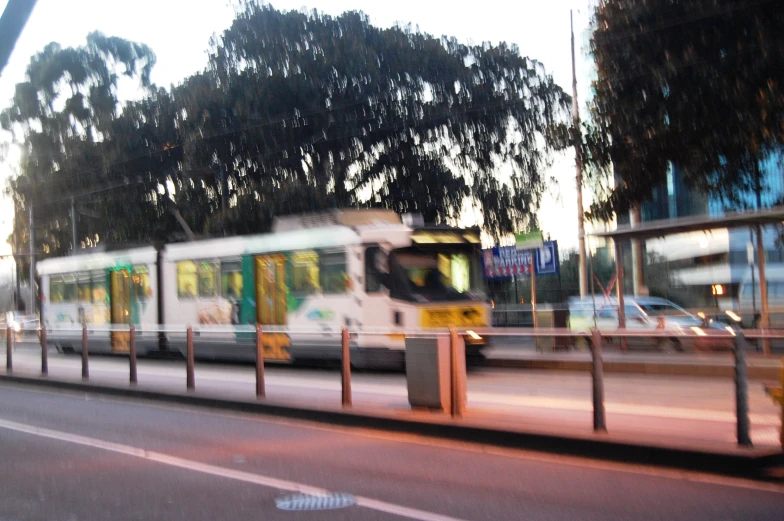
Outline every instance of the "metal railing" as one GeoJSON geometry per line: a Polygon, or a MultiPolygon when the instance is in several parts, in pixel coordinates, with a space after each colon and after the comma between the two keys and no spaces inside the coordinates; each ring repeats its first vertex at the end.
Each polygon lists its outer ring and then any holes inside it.
{"type": "MultiPolygon", "coordinates": [[[[380,328],[360,329],[342,328],[338,331],[298,328],[294,329],[278,326],[189,326],[155,325],[138,328],[134,326],[112,325],[91,327],[84,325],[80,328],[73,327],[41,328],[37,330],[41,349],[41,375],[48,376],[48,333],[81,332],[82,380],[89,381],[89,334],[118,332],[129,333],[129,381],[132,386],[138,383],[136,340],[138,331],[158,333],[186,334],[186,389],[191,392],[196,389],[194,338],[194,332],[221,334],[244,332],[255,334],[255,361],[256,398],[263,399],[266,395],[264,369],[265,365],[263,335],[269,333],[282,333],[340,338],[341,404],[345,407],[352,407],[350,338],[360,335],[379,335],[400,334],[398,330],[380,328]]],[[[684,333],[679,337],[731,340],[733,345],[736,435],[737,444],[742,447],[752,447],[750,431],[747,365],[746,359],[747,339],[784,339],[784,330],[741,330],[727,329],[703,330],[699,329],[688,333],[684,333]]],[[[463,415],[462,401],[456,397],[460,386],[465,384],[465,368],[461,373],[457,359],[457,347],[460,337],[472,333],[488,336],[540,337],[583,337],[568,329],[556,328],[518,329],[514,328],[494,329],[486,328],[460,329],[452,327],[442,330],[412,330],[404,333],[409,338],[420,337],[433,338],[448,334],[450,341],[450,381],[452,397],[450,412],[455,419],[463,415]]],[[[590,338],[593,428],[598,434],[607,432],[604,392],[603,346],[606,338],[599,330],[593,330],[590,338]]],[[[612,332],[611,337],[627,339],[636,337],[669,338],[673,336],[673,331],[620,329],[612,332]]],[[[0,327],[0,332],[4,329],[6,341],[6,373],[13,373],[14,329],[0,327]]]]}

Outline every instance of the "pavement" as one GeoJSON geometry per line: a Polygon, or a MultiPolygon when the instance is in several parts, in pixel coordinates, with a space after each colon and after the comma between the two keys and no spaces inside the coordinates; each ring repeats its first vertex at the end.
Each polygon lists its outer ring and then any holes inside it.
{"type": "MultiPolygon", "coordinates": [[[[623,353],[617,350],[605,350],[602,357],[605,373],[616,373],[730,378],[734,376],[734,359],[732,354],[727,352],[704,352],[666,353],[646,351],[630,352],[623,353]]],[[[533,346],[502,345],[487,350],[486,366],[493,367],[531,369],[546,369],[585,372],[591,371],[591,353],[583,351],[544,352],[536,350],[533,346]]],[[[755,379],[779,381],[784,357],[768,356],[752,351],[747,353],[748,376],[755,379]]]]}
{"type": "Polygon", "coordinates": [[[196,363],[196,391],[185,391],[185,364],[181,361],[139,360],[137,386],[128,384],[128,359],[116,357],[91,357],[89,382],[81,381],[81,358],[49,351],[49,377],[40,377],[40,353],[35,347],[18,346],[14,353],[14,373],[0,372],[1,380],[134,396],[246,411],[264,412],[337,424],[354,425],[562,453],[592,455],[608,459],[634,461],[728,473],[755,473],[780,456],[779,439],[780,411],[765,394],[761,382],[752,380],[748,389],[753,449],[738,448],[735,441],[734,387],[731,379],[681,376],[606,374],[605,388],[608,434],[595,434],[592,429],[591,376],[577,372],[486,368],[472,370],[468,377],[468,408],[463,418],[455,420],[443,413],[411,409],[408,403],[405,374],[356,372],[352,376],[353,408],[342,409],[339,372],[333,370],[267,366],[266,372],[266,400],[255,400],[255,374],[252,366],[196,363]]]}
{"type": "Polygon", "coordinates": [[[17,385],[5,380],[0,387],[0,519],[7,521],[112,519],[116,521],[147,520],[185,521],[318,520],[377,520],[466,521],[470,520],[583,521],[676,519],[680,521],[766,521],[779,518],[784,506],[784,486],[740,479],[542,454],[288,420],[263,415],[237,413],[66,390],[17,385]]]}

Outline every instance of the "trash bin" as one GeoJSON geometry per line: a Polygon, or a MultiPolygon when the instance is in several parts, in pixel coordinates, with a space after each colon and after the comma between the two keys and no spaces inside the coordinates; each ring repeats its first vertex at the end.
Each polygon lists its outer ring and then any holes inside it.
{"type": "MultiPolygon", "coordinates": [[[[446,411],[451,410],[451,389],[452,383],[450,349],[450,339],[448,335],[440,335],[432,338],[406,338],[406,374],[409,402],[412,408],[425,408],[446,411]]],[[[465,353],[465,345],[462,338],[458,337],[457,355],[458,359],[458,382],[463,382],[459,393],[465,406],[467,393],[465,386],[466,376],[465,353]]]]}
{"type": "MultiPolygon", "coordinates": [[[[539,305],[536,312],[539,328],[550,329],[556,328],[558,329],[567,328],[569,323],[569,311],[568,307],[559,305],[539,305]]],[[[567,336],[556,336],[554,337],[537,337],[537,349],[541,351],[547,351],[568,350],[571,346],[571,338],[567,336]]]]}

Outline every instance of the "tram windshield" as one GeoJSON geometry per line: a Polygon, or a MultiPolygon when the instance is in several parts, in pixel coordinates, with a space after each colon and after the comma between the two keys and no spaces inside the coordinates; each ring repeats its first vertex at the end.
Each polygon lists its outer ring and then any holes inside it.
{"type": "Polygon", "coordinates": [[[389,289],[391,297],[418,302],[438,302],[460,300],[477,300],[482,298],[481,278],[476,268],[478,260],[471,249],[460,251],[443,251],[421,250],[414,247],[391,252],[388,258],[388,274],[384,274],[382,285],[389,289]]]}

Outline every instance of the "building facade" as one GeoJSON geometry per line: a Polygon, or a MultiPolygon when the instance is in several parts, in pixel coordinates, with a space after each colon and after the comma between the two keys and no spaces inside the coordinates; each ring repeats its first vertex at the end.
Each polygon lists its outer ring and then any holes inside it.
{"type": "MultiPolygon", "coordinates": [[[[749,263],[748,250],[750,244],[756,253],[756,235],[749,228],[673,235],[665,238],[646,241],[644,248],[646,255],[646,282],[651,285],[647,271],[666,272],[665,283],[651,288],[651,292],[666,296],[688,307],[717,307],[721,309],[737,309],[742,281],[750,281],[754,267],[749,263]]],[[[676,167],[670,167],[666,184],[656,188],[652,199],[641,207],[642,221],[703,215],[719,217],[728,212],[756,209],[759,203],[763,209],[778,204],[784,199],[784,174],[781,154],[776,154],[761,165],[762,178],[760,194],[752,191],[739,194],[737,202],[732,203],[698,193],[685,185],[682,172],[676,167]]],[[[763,230],[763,239],[766,261],[773,269],[784,262],[784,256],[779,241],[780,229],[770,227],[763,230]]]]}

